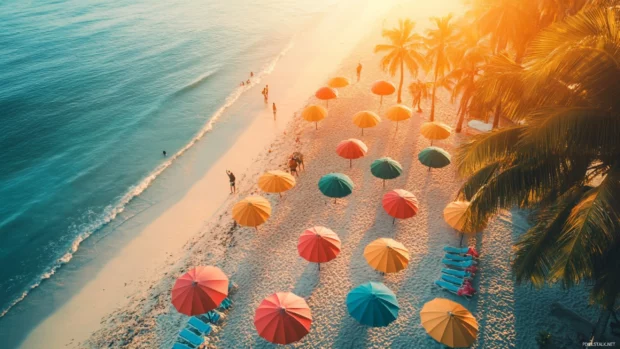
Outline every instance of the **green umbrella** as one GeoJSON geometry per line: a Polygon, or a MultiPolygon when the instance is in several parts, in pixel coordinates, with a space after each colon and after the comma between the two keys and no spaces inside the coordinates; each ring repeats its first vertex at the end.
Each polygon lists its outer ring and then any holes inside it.
{"type": "Polygon", "coordinates": [[[371,165],[371,172],[374,176],[378,178],[383,179],[383,187],[385,187],[385,180],[394,179],[398,177],[402,174],[402,167],[400,163],[393,159],[389,157],[384,157],[374,161],[371,165]]]}
{"type": "Polygon", "coordinates": [[[418,158],[421,163],[429,168],[429,172],[431,168],[442,168],[448,166],[451,162],[451,156],[448,152],[441,148],[432,146],[427,148],[426,148],[419,153],[418,158]]]}
{"type": "Polygon", "coordinates": [[[351,194],[354,187],[353,183],[349,177],[343,174],[339,173],[332,173],[324,176],[320,179],[318,185],[321,192],[326,196],[337,199],[345,197],[351,194]]]}

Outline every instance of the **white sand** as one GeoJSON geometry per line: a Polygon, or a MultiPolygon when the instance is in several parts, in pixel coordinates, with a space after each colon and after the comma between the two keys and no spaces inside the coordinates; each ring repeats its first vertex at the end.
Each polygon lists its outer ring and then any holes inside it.
{"type": "MultiPolygon", "coordinates": [[[[233,228],[229,207],[235,202],[229,199],[221,216],[210,221],[189,243],[187,252],[174,265],[157,270],[154,281],[138,288],[125,305],[106,318],[101,327],[84,347],[170,348],[179,330],[185,325],[188,317],[178,314],[170,304],[170,292],[174,279],[191,266],[212,264],[221,267],[240,288],[232,297],[235,307],[227,313],[227,321],[208,340],[214,348],[263,348],[275,347],[258,336],[253,325],[254,311],[264,297],[276,291],[291,291],[306,298],[312,311],[314,320],[310,334],[292,346],[305,348],[440,348],[420,326],[419,312],[424,303],[436,297],[444,297],[458,301],[471,310],[480,323],[480,334],[474,348],[535,348],[535,336],[539,330],[550,330],[558,347],[578,347],[575,337],[565,325],[549,315],[551,303],[559,301],[591,318],[596,314],[586,306],[587,296],[582,288],[567,292],[555,288],[538,291],[515,286],[510,271],[511,244],[528,225],[520,214],[502,213],[475,242],[481,253],[480,272],[474,284],[480,293],[468,302],[435,288],[432,283],[440,274],[442,245],[458,245],[458,238],[442,219],[442,210],[454,197],[460,184],[453,167],[429,172],[417,161],[417,153],[430,143],[419,135],[419,128],[427,114],[415,114],[411,121],[401,122],[397,133],[393,123],[385,119],[378,127],[366,130],[363,137],[351,121],[353,113],[364,109],[377,110],[379,100],[368,92],[371,82],[383,76],[377,69],[378,57],[372,55],[372,46],[379,40],[374,33],[341,66],[340,73],[351,77],[359,56],[364,64],[363,81],[341,90],[341,97],[330,104],[329,117],[319,125],[319,130],[296,117],[288,127],[286,133],[262,153],[239,180],[241,192],[235,200],[257,191],[256,178],[266,170],[285,168],[286,157],[297,149],[305,154],[306,171],[301,173],[296,187],[281,198],[276,195],[267,195],[273,206],[273,216],[258,232],[245,228],[233,228]],[[382,281],[396,293],[401,307],[399,319],[386,328],[371,329],[360,325],[346,314],[345,297],[351,288],[369,280],[382,281]],[[321,270],[298,257],[296,249],[297,238],[304,229],[315,225],[324,225],[335,231],[342,240],[342,251],[337,259],[322,266],[321,270]],[[409,268],[395,275],[381,276],[368,267],[362,255],[365,245],[379,237],[393,237],[409,248],[412,256],[409,268]],[[392,224],[392,220],[381,208],[381,199],[386,190],[402,188],[415,193],[420,203],[420,212],[412,219],[392,224]],[[336,203],[322,196],[317,187],[318,178],[329,172],[341,172],[350,176],[357,186],[351,196],[336,203]],[[404,168],[403,176],[388,183],[386,189],[369,171],[370,162],[382,156],[390,156],[400,161],[404,168]],[[351,137],[360,138],[370,147],[367,157],[353,162],[353,168],[335,154],[335,146],[342,140],[351,137]],[[301,134],[301,145],[295,142],[296,134],[301,134]]],[[[442,92],[437,107],[437,119],[454,125],[455,107],[448,103],[448,95],[442,92]]],[[[436,144],[453,153],[463,136],[454,136],[436,144]]],[[[395,102],[395,97],[385,99],[383,109],[395,102]]],[[[171,219],[185,213],[172,211],[166,213],[171,219]]],[[[208,176],[200,186],[212,185],[208,176]]]]}

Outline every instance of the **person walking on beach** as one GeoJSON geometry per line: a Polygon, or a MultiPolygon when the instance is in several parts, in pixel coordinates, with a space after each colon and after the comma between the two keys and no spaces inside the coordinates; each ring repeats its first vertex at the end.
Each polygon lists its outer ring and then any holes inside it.
{"type": "Polygon", "coordinates": [[[163,152],[162,151],[164,157],[168,156],[167,155],[167,153],[164,149],[163,152]]]}
{"type": "Polygon", "coordinates": [[[362,66],[361,62],[358,62],[358,65],[356,69],[357,75],[357,81],[359,82],[360,80],[362,68],[362,66]]]}
{"type": "Polygon", "coordinates": [[[297,168],[298,164],[294,157],[291,157],[289,160],[288,164],[290,171],[291,174],[294,175],[298,176],[297,168]]]}
{"type": "Polygon", "coordinates": [[[236,186],[235,184],[236,178],[232,172],[228,170],[226,170],[226,174],[227,174],[229,178],[230,188],[230,193],[232,194],[236,192],[236,186]]]}
{"type": "Polygon", "coordinates": [[[272,108],[273,110],[274,120],[276,120],[276,116],[277,110],[276,105],[274,102],[272,108]]]}
{"type": "Polygon", "coordinates": [[[253,72],[250,72],[250,77],[253,77],[254,76],[253,72]]]}
{"type": "Polygon", "coordinates": [[[269,88],[268,85],[266,85],[265,90],[267,98],[268,99],[269,92],[269,88]]]}

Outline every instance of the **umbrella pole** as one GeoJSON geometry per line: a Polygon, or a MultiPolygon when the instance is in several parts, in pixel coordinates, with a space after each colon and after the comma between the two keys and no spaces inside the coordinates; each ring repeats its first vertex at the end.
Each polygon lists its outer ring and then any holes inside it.
{"type": "Polygon", "coordinates": [[[362,132],[361,133],[363,137],[364,134],[364,128],[362,128],[362,132]]]}
{"type": "Polygon", "coordinates": [[[394,216],[393,221],[393,226],[395,224],[395,220],[396,218],[394,216]]]}
{"type": "Polygon", "coordinates": [[[383,188],[385,188],[385,184],[386,182],[384,178],[383,183],[383,188]]]}
{"type": "Polygon", "coordinates": [[[352,159],[350,159],[350,168],[352,168],[352,159]]]}
{"type": "Polygon", "coordinates": [[[462,247],[463,237],[464,239],[464,235],[465,234],[461,233],[461,237],[459,245],[459,247],[462,247]]]}
{"type": "Polygon", "coordinates": [[[335,204],[337,200],[337,199],[335,197],[334,202],[335,204]]]}
{"type": "Polygon", "coordinates": [[[315,122],[315,130],[318,130],[318,122],[315,122]]]}
{"type": "Polygon", "coordinates": [[[320,271],[321,270],[320,263],[318,263],[318,270],[320,271]]]}
{"type": "Polygon", "coordinates": [[[279,193],[280,198],[283,196],[281,195],[283,194],[279,193]]]}
{"type": "Polygon", "coordinates": [[[328,106],[329,100],[326,100],[326,106],[328,109],[328,106]]]}
{"type": "Polygon", "coordinates": [[[397,125],[396,130],[398,130],[399,121],[397,121],[397,125]]]}
{"type": "Polygon", "coordinates": [[[431,171],[431,167],[429,165],[428,170],[429,173],[431,171]]]}
{"type": "Polygon", "coordinates": [[[380,106],[382,106],[382,100],[383,96],[381,94],[380,101],[380,106]]]}

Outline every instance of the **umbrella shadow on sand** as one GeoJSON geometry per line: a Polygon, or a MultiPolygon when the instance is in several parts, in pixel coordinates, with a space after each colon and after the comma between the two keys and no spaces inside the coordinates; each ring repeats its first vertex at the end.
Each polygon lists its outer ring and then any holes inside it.
{"type": "Polygon", "coordinates": [[[300,276],[292,292],[297,295],[303,298],[307,299],[314,292],[315,288],[319,285],[320,281],[320,272],[317,263],[308,263],[304,271],[300,276]]]}

